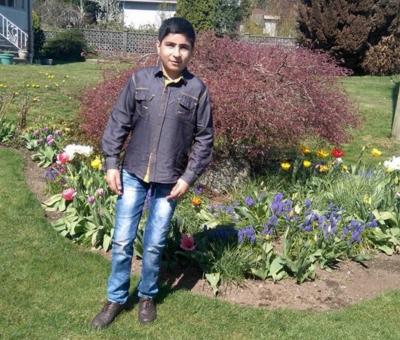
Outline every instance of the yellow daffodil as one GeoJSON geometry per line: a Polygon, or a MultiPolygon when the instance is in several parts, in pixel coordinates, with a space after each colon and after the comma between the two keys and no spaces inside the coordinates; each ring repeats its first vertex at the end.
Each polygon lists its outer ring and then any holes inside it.
{"type": "Polygon", "coordinates": [[[102,163],[100,157],[96,156],[98,157],[95,157],[95,159],[91,161],[91,164],[92,168],[96,170],[100,170],[102,167],[102,163]]]}
{"type": "Polygon", "coordinates": [[[309,160],[304,160],[303,163],[303,167],[305,168],[309,168],[312,164],[309,160]]]}
{"type": "Polygon", "coordinates": [[[318,150],[316,154],[317,156],[317,157],[321,158],[325,158],[329,156],[330,152],[329,154],[329,151],[323,149],[319,149],[321,150],[318,150]]]}
{"type": "Polygon", "coordinates": [[[378,157],[382,155],[382,152],[376,148],[373,148],[371,151],[371,155],[374,157],[378,157]]]}
{"type": "Polygon", "coordinates": [[[341,170],[345,172],[348,172],[348,166],[343,164],[341,166],[341,170]]]}
{"type": "Polygon", "coordinates": [[[319,168],[319,172],[323,173],[328,172],[329,168],[327,165],[320,165],[319,168]]]}
{"type": "Polygon", "coordinates": [[[289,162],[282,162],[280,165],[282,170],[287,171],[290,169],[291,165],[289,162]]]}

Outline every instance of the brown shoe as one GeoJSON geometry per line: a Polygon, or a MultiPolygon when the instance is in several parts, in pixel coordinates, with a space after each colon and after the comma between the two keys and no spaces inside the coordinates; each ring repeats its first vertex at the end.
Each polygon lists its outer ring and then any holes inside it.
{"type": "Polygon", "coordinates": [[[153,299],[149,298],[139,298],[139,306],[138,319],[141,324],[145,324],[153,322],[156,318],[157,317],[156,306],[153,299]]]}
{"type": "Polygon", "coordinates": [[[107,301],[103,308],[102,309],[95,317],[91,322],[91,326],[96,329],[101,329],[105,328],[110,325],[117,315],[125,308],[125,304],[112,303],[114,302],[107,301]]]}

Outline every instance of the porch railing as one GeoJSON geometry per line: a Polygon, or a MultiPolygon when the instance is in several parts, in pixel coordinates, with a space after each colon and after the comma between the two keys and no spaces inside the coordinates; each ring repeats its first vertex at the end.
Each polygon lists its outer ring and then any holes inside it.
{"type": "Polygon", "coordinates": [[[0,35],[12,44],[19,49],[28,49],[28,34],[2,14],[0,12],[0,35]]]}

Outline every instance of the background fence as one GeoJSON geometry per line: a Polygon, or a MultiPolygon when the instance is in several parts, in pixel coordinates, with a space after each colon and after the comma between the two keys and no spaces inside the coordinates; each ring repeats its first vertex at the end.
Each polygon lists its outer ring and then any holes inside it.
{"type": "MultiPolygon", "coordinates": [[[[83,34],[89,46],[100,52],[112,53],[113,52],[123,52],[145,54],[154,52],[157,39],[157,34],[152,32],[138,31],[114,31],[98,30],[82,29],[83,34]]],[[[293,38],[260,36],[242,35],[239,40],[255,43],[286,46],[295,46],[297,41],[293,38]]],[[[54,37],[56,33],[55,31],[46,31],[45,33],[46,39],[54,37]]]]}

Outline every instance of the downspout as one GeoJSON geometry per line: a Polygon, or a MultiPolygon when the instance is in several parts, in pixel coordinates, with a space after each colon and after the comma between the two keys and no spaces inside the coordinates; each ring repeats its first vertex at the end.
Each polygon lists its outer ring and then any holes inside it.
{"type": "Polygon", "coordinates": [[[27,18],[28,16],[28,38],[29,50],[28,48],[29,56],[29,61],[32,65],[33,61],[34,55],[34,39],[32,21],[32,0],[27,0],[27,9],[28,13],[27,18]]]}

